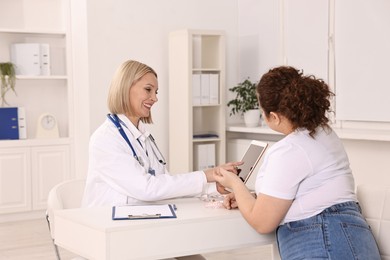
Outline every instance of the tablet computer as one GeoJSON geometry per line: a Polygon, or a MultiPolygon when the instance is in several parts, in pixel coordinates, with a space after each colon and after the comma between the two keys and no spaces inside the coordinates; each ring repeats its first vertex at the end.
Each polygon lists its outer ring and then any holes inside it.
{"type": "Polygon", "coordinates": [[[268,146],[268,143],[260,141],[254,140],[252,140],[247,149],[242,157],[241,161],[245,162],[244,163],[243,165],[239,166],[239,173],[238,175],[244,183],[248,183],[247,182],[255,169],[263,155],[268,146]]]}

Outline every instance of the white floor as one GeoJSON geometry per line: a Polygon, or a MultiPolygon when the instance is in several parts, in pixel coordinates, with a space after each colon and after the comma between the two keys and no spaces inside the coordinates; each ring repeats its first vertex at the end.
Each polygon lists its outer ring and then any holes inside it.
{"type": "MultiPolygon", "coordinates": [[[[56,259],[53,246],[45,219],[43,217],[42,219],[4,223],[0,223],[0,260],[54,260],[56,259]]],[[[263,246],[261,247],[255,247],[209,254],[205,254],[204,257],[208,260],[271,260],[271,246],[263,246]]],[[[64,260],[70,260],[75,257],[75,255],[63,249],[60,249],[61,259],[64,260]]]]}

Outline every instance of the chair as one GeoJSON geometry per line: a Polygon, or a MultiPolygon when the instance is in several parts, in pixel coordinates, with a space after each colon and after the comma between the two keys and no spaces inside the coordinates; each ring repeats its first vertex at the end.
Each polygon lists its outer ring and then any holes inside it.
{"type": "Polygon", "coordinates": [[[381,256],[381,260],[390,260],[390,192],[390,186],[387,187],[381,186],[359,185],[357,188],[357,196],[362,209],[363,214],[371,227],[375,238],[377,242],[381,256]]]}
{"type": "Polygon", "coordinates": [[[55,241],[54,232],[54,211],[60,209],[67,209],[81,207],[81,203],[85,186],[85,179],[74,179],[62,182],[53,187],[49,192],[47,205],[46,218],[52,239],[57,259],[60,260],[60,256],[59,251],[57,245],[53,242],[55,241]]]}

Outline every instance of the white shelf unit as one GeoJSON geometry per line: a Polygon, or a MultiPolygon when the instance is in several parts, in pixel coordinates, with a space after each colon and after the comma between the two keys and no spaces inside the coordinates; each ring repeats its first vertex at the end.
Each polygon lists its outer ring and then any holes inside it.
{"type": "Polygon", "coordinates": [[[56,184],[72,177],[72,170],[74,166],[72,162],[72,130],[73,96],[71,60],[71,44],[69,24],[70,18],[70,0],[38,0],[34,1],[14,0],[12,1],[0,1],[0,9],[3,13],[0,17],[0,62],[11,62],[10,53],[12,43],[47,43],[50,47],[50,56],[51,74],[47,76],[34,76],[16,75],[16,95],[11,91],[7,93],[6,100],[12,106],[25,108],[26,116],[27,139],[19,140],[0,140],[0,214],[12,214],[21,213],[27,216],[33,211],[45,209],[48,191],[56,184]],[[60,137],[53,139],[35,139],[38,117],[44,113],[54,114],[58,122],[60,137]]]}
{"type": "MultiPolygon", "coordinates": [[[[336,126],[332,125],[331,126],[333,129],[341,139],[346,140],[356,140],[377,141],[381,141],[390,142],[390,130],[377,128],[373,129],[365,128],[367,129],[345,128],[340,128],[336,126]]],[[[283,134],[275,131],[264,125],[259,127],[247,127],[243,124],[233,124],[226,127],[227,132],[231,134],[252,134],[265,135],[277,137],[282,140],[283,134]]]]}
{"type": "Polygon", "coordinates": [[[195,152],[197,145],[204,144],[215,144],[215,165],[225,163],[226,151],[225,134],[226,136],[225,121],[225,36],[224,31],[197,30],[184,29],[186,30],[175,31],[170,33],[169,42],[169,170],[173,173],[179,173],[197,170],[196,163],[198,159],[195,152]],[[210,74],[217,75],[218,81],[218,101],[213,104],[193,104],[193,74],[210,74]],[[207,138],[193,138],[194,134],[203,134],[210,133],[217,135],[215,137],[207,138]]]}

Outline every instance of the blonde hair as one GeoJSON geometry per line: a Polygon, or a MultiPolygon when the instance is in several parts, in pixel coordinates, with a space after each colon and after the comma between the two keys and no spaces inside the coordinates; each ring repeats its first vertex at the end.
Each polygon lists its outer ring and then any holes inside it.
{"type": "MultiPolygon", "coordinates": [[[[150,67],[144,64],[137,61],[132,60],[128,60],[121,64],[121,66],[117,69],[111,82],[108,94],[107,102],[110,113],[115,114],[126,114],[131,111],[130,102],[130,88],[147,73],[153,73],[157,77],[157,73],[150,67]]],[[[152,118],[151,113],[149,116],[141,119],[142,122],[147,123],[152,123],[152,118]]]]}

